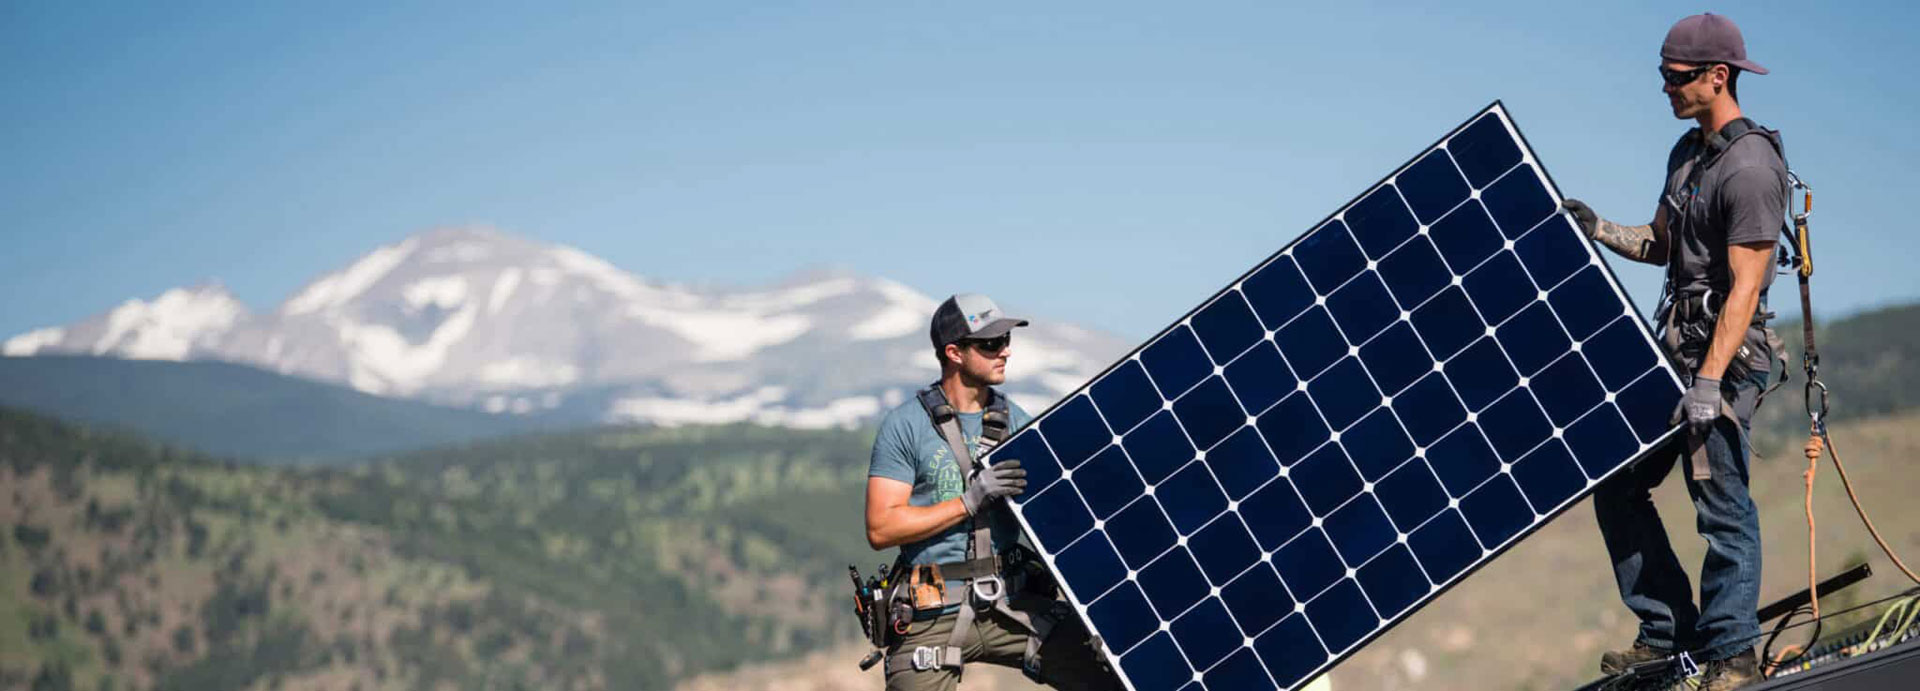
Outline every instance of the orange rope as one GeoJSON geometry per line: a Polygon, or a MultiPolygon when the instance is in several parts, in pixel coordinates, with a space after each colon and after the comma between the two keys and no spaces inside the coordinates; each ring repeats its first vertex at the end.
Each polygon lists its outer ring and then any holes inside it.
{"type": "Polygon", "coordinates": [[[1834,464],[1850,499],[1857,513],[1873,538],[1886,555],[1908,578],[1916,583],[1920,583],[1920,576],[1916,576],[1914,571],[1907,567],[1878,532],[1865,511],[1854,490],[1829,435],[1822,433],[1821,437],[1828,452],[1832,454],[1834,464]]]}
{"type": "Polygon", "coordinates": [[[1820,437],[1811,435],[1808,444],[1808,467],[1804,474],[1805,486],[1805,496],[1804,500],[1809,538],[1809,567],[1808,574],[1812,613],[1812,617],[1817,620],[1820,616],[1819,597],[1817,590],[1817,559],[1816,555],[1817,541],[1815,518],[1813,507],[1815,477],[1818,466],[1818,445],[1820,437]]]}

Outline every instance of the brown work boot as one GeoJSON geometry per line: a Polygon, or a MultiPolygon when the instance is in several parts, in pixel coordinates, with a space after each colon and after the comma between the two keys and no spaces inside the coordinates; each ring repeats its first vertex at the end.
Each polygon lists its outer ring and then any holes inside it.
{"type": "Polygon", "coordinates": [[[1750,649],[1732,657],[1707,663],[1701,679],[1700,691],[1730,691],[1763,681],[1759,668],[1756,654],[1750,649]]]}
{"type": "Polygon", "coordinates": [[[1621,674],[1631,667],[1640,663],[1664,659],[1670,656],[1670,651],[1650,647],[1642,641],[1636,640],[1629,649],[1603,652],[1600,665],[1602,674],[1609,676],[1621,674]]]}

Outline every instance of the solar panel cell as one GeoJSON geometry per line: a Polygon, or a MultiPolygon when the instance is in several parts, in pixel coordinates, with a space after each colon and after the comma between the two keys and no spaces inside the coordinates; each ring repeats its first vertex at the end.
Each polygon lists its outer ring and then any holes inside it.
{"type": "Polygon", "coordinates": [[[1163,397],[1176,397],[1211,373],[1212,365],[1189,327],[1181,326],[1169,332],[1156,342],[1142,350],[1140,358],[1149,376],[1163,397]]]}
{"type": "Polygon", "coordinates": [[[1423,237],[1403,244],[1379,262],[1378,272],[1402,310],[1412,310],[1449,285],[1452,274],[1430,239],[1423,237]]]}
{"type": "Polygon", "coordinates": [[[1229,291],[1195,314],[1191,320],[1194,331],[1215,364],[1224,365],[1263,337],[1264,330],[1250,307],[1237,291],[1229,291]]]}
{"type": "Polygon", "coordinates": [[[1222,588],[1221,599],[1245,636],[1257,636],[1294,610],[1296,604],[1274,570],[1268,565],[1263,563],[1246,570],[1222,588]]]}
{"type": "Polygon", "coordinates": [[[1030,468],[1030,493],[1013,501],[1018,516],[1132,689],[1290,688],[1332,664],[1674,432],[1667,417],[1680,393],[1679,381],[1590,245],[1557,209],[1557,195],[1498,106],[1483,113],[1223,291],[997,450],[994,458],[1021,458],[1030,468]]]}
{"type": "Polygon", "coordinates": [[[1200,449],[1210,448],[1239,428],[1244,427],[1247,414],[1236,401],[1223,377],[1211,377],[1176,401],[1172,411],[1193,444],[1200,449]]]}
{"type": "Polygon", "coordinates": [[[1345,564],[1356,565],[1363,563],[1395,541],[1396,531],[1384,511],[1368,491],[1335,510],[1324,519],[1324,529],[1345,564]]]}
{"type": "Polygon", "coordinates": [[[1428,575],[1434,582],[1446,582],[1458,575],[1482,556],[1483,551],[1462,516],[1457,510],[1449,509],[1411,533],[1408,544],[1428,575]]]}
{"type": "Polygon", "coordinates": [[[1481,189],[1522,161],[1523,155],[1513,138],[1498,119],[1483,118],[1450,138],[1445,146],[1471,185],[1481,189]]]}
{"type": "Polygon", "coordinates": [[[1520,375],[1533,376],[1550,363],[1568,352],[1571,342],[1560,328],[1558,320],[1546,303],[1535,301],[1500,327],[1520,336],[1500,338],[1500,344],[1520,375]]]}
{"type": "Polygon", "coordinates": [[[1267,329],[1272,330],[1289,321],[1314,304],[1316,296],[1293,261],[1286,257],[1277,257],[1244,279],[1242,291],[1267,329]]]}
{"type": "MultiPolygon", "coordinates": [[[[1129,361],[1124,363],[1090,388],[1092,402],[1111,429],[1126,431],[1162,407],[1162,400],[1147,377],[1144,368],[1136,361],[1129,361]]],[[[1087,442],[1102,441],[1091,437],[1087,442]]]]}
{"type": "Polygon", "coordinates": [[[1469,190],[1446,152],[1435,150],[1422,157],[1395,177],[1394,183],[1416,217],[1423,223],[1431,224],[1467,199],[1469,190]]]}
{"type": "Polygon", "coordinates": [[[1501,249],[1504,239],[1480,205],[1469,202],[1433,225],[1429,236],[1454,274],[1465,274],[1501,249]]]}
{"type": "Polygon", "coordinates": [[[1205,670],[1226,657],[1242,645],[1243,639],[1223,604],[1216,598],[1208,598],[1181,616],[1173,622],[1170,632],[1187,658],[1193,669],[1205,670]]]}
{"type": "Polygon", "coordinates": [[[1307,604],[1305,615],[1328,650],[1343,651],[1357,643],[1364,636],[1378,627],[1378,619],[1354,579],[1342,579],[1307,604]]]}
{"type": "Polygon", "coordinates": [[[1162,633],[1142,644],[1137,651],[1129,653],[1122,663],[1123,668],[1139,687],[1175,689],[1192,679],[1191,670],[1168,634],[1162,633]]]}
{"type": "Polygon", "coordinates": [[[1223,373],[1233,393],[1245,409],[1254,415],[1264,411],[1295,390],[1297,382],[1276,347],[1271,342],[1261,342],[1226,366],[1223,373]]]}
{"type": "Polygon", "coordinates": [[[1430,591],[1430,586],[1407,546],[1396,544],[1382,554],[1358,569],[1357,578],[1363,592],[1382,617],[1392,617],[1405,611],[1430,591]]]}
{"type": "Polygon", "coordinates": [[[1397,394],[1420,377],[1432,369],[1433,362],[1409,324],[1401,322],[1393,325],[1362,347],[1359,356],[1364,366],[1381,392],[1389,396],[1397,394]]]}
{"type": "Polygon", "coordinates": [[[1449,496],[1423,460],[1415,460],[1403,464],[1378,482],[1375,490],[1380,502],[1399,532],[1407,532],[1420,525],[1446,507],[1449,496]]]}
{"type": "Polygon", "coordinates": [[[1419,224],[1392,186],[1382,186],[1353,204],[1341,217],[1369,258],[1379,259],[1417,232],[1419,224]]]}
{"type": "Polygon", "coordinates": [[[1188,539],[1188,547],[1196,560],[1201,566],[1209,582],[1215,585],[1224,585],[1260,559],[1261,552],[1244,526],[1234,515],[1230,514],[1221,517],[1193,533],[1188,539]]]}
{"type": "Polygon", "coordinates": [[[1177,538],[1174,529],[1156,502],[1149,498],[1143,498],[1133,503],[1108,520],[1106,528],[1108,536],[1124,562],[1132,569],[1140,569],[1176,543],[1177,538]]]}
{"type": "Polygon", "coordinates": [[[1299,266],[1313,290],[1322,295],[1329,293],[1366,268],[1367,260],[1343,223],[1335,221],[1301,239],[1292,250],[1299,266]]]}
{"type": "Polygon", "coordinates": [[[1376,481],[1413,455],[1414,447],[1390,408],[1377,408],[1353,427],[1343,432],[1341,444],[1363,478],[1368,481],[1376,481]]]}
{"type": "Polygon", "coordinates": [[[1558,205],[1539,178],[1529,168],[1521,168],[1501,178],[1483,191],[1480,200],[1505,237],[1512,239],[1518,238],[1554,213],[1558,205]]]}
{"type": "Polygon", "coordinates": [[[1242,504],[1240,514],[1252,534],[1264,549],[1273,550],[1292,539],[1311,524],[1312,517],[1298,495],[1290,479],[1280,478],[1274,480],[1253,494],[1242,504]]]}
{"type": "Polygon", "coordinates": [[[1398,318],[1399,308],[1380,280],[1371,272],[1356,277],[1331,295],[1328,299],[1327,306],[1347,343],[1355,344],[1363,343],[1398,318]]]}
{"type": "Polygon", "coordinates": [[[1463,290],[1456,285],[1446,289],[1413,311],[1410,322],[1433,357],[1443,359],[1449,358],[1482,335],[1486,325],[1478,317],[1476,311],[1463,290]]]}

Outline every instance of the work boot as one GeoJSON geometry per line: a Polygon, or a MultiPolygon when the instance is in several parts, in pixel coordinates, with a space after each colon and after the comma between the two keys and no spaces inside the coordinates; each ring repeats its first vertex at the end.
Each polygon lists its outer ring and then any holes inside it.
{"type": "Polygon", "coordinates": [[[1629,649],[1618,651],[1608,651],[1602,654],[1600,667],[1603,675],[1611,676],[1620,674],[1636,664],[1664,659],[1670,656],[1671,652],[1651,647],[1642,641],[1636,640],[1629,649]]]}
{"type": "Polygon", "coordinates": [[[1700,691],[1730,691],[1762,681],[1756,654],[1749,649],[1732,657],[1707,663],[1701,679],[1700,691]]]}

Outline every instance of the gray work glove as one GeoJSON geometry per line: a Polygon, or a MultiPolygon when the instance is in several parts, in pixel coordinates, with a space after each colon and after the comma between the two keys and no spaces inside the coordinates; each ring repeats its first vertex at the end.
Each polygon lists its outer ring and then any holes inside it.
{"type": "Polygon", "coordinates": [[[1694,434],[1704,434],[1711,426],[1720,413],[1722,404],[1721,383],[1718,379],[1696,376],[1691,387],[1685,394],[1675,414],[1675,418],[1683,418],[1694,434]]]}
{"type": "Polygon", "coordinates": [[[977,472],[961,496],[964,505],[969,516],[976,515],[987,502],[1004,497],[1015,496],[1023,493],[1027,484],[1025,471],[1018,460],[1010,459],[996,462],[977,472]]]}
{"type": "Polygon", "coordinates": [[[1568,198],[1563,200],[1562,206],[1571,214],[1585,235],[1591,238],[1596,234],[1599,216],[1585,203],[1577,199],[1568,198]]]}

